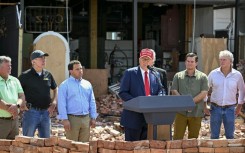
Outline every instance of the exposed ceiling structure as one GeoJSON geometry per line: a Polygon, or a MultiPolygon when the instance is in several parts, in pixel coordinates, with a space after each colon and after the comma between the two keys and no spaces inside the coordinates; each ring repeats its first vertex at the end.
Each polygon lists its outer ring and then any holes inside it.
{"type": "MultiPolygon", "coordinates": [[[[157,3],[174,4],[193,4],[194,2],[194,0],[138,0],[138,2],[143,3],[157,3]]],[[[215,5],[216,3],[216,5],[220,4],[218,5],[224,4],[222,5],[227,4],[235,4],[236,0],[196,0],[196,4],[202,5],[200,4],[207,5],[215,5]]],[[[122,2],[133,2],[133,0],[108,0],[106,1],[122,2]]],[[[245,0],[238,0],[241,2],[239,3],[244,3],[245,1],[245,0]]]]}

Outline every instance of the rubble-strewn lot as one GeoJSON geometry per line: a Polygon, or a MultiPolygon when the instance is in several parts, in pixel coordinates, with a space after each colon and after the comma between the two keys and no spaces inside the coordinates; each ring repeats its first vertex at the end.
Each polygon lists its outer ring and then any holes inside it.
{"type": "MultiPolygon", "coordinates": [[[[124,140],[124,136],[123,129],[120,125],[119,123],[120,119],[120,115],[122,111],[122,100],[118,99],[115,95],[108,94],[110,95],[104,95],[97,99],[97,110],[99,114],[95,128],[91,129],[91,140],[99,140],[99,139],[112,141],[119,140],[124,140]]],[[[235,138],[238,139],[245,138],[245,126],[244,119],[241,117],[237,117],[236,119],[235,128],[236,126],[235,134],[235,138]]],[[[203,118],[202,124],[199,137],[201,139],[210,139],[210,135],[209,116],[205,116],[207,117],[203,118]]],[[[56,118],[52,118],[52,135],[62,137],[66,136],[63,127],[56,118]]],[[[221,130],[220,139],[225,139],[224,130],[223,126],[222,125],[221,130]]],[[[183,139],[187,139],[186,135],[188,134],[186,132],[185,138],[183,139]]]]}

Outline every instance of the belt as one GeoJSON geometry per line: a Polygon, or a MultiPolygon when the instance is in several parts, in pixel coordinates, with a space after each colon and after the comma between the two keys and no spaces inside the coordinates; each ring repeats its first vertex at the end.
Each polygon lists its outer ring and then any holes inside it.
{"type": "Polygon", "coordinates": [[[84,115],[78,115],[68,114],[68,116],[70,116],[82,118],[88,116],[88,114],[84,115]]]}
{"type": "Polygon", "coordinates": [[[231,105],[227,105],[221,106],[213,102],[211,102],[211,104],[217,107],[224,108],[228,108],[234,106],[236,106],[236,104],[231,105]]]}
{"type": "Polygon", "coordinates": [[[33,109],[39,111],[43,111],[49,109],[47,108],[41,108],[33,106],[32,105],[31,103],[28,103],[26,104],[28,109],[33,109]]]}
{"type": "Polygon", "coordinates": [[[13,117],[0,117],[0,119],[5,120],[13,120],[13,117]]]}
{"type": "Polygon", "coordinates": [[[31,107],[28,109],[33,109],[39,111],[43,111],[47,110],[47,109],[35,107],[31,107]]]}

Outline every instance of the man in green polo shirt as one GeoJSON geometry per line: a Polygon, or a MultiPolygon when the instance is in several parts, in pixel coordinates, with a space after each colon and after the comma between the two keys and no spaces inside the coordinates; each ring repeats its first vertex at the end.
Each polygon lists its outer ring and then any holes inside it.
{"type": "Polygon", "coordinates": [[[11,71],[11,58],[4,56],[0,56],[0,139],[14,139],[16,135],[20,134],[19,133],[18,111],[19,112],[18,108],[22,107],[20,108],[26,109],[25,104],[25,98],[23,90],[18,79],[10,75],[11,71]]]}
{"type": "Polygon", "coordinates": [[[204,99],[206,98],[208,90],[208,84],[207,75],[200,71],[196,69],[198,61],[198,58],[196,54],[192,53],[188,53],[186,56],[185,62],[186,70],[176,73],[174,77],[173,82],[171,89],[172,94],[175,95],[191,95],[195,104],[195,108],[191,111],[183,112],[176,113],[176,115],[174,125],[174,134],[173,138],[174,140],[183,139],[186,129],[187,126],[188,128],[188,139],[193,138],[198,138],[200,127],[201,129],[201,122],[202,118],[204,115],[203,110],[204,112],[204,99]]]}

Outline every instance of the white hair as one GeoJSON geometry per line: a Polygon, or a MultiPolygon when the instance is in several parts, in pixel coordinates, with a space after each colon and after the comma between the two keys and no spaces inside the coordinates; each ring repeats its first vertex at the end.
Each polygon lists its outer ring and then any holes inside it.
{"type": "Polygon", "coordinates": [[[0,65],[1,67],[2,63],[7,62],[11,62],[11,58],[6,56],[0,56],[0,65]]]}
{"type": "Polygon", "coordinates": [[[226,57],[228,57],[233,64],[234,59],[233,55],[230,51],[226,50],[222,50],[224,51],[220,51],[219,56],[219,58],[226,57]]]}

